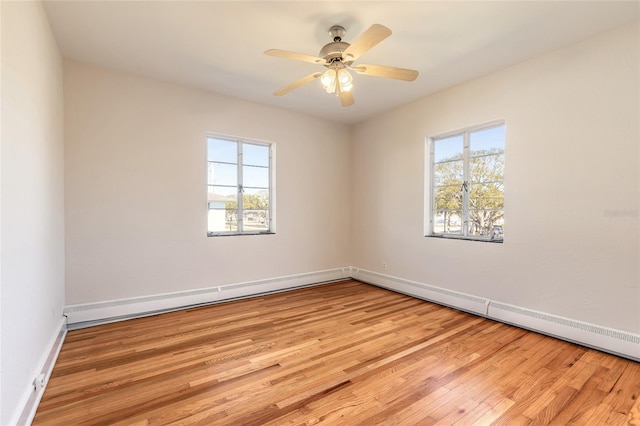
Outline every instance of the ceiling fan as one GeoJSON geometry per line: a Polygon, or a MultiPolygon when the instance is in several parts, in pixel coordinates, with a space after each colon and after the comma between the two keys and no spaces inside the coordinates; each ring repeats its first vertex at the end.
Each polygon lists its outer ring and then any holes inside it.
{"type": "Polygon", "coordinates": [[[330,28],[329,33],[334,40],[322,47],[318,57],[299,53],[275,49],[271,49],[264,52],[266,55],[308,62],[324,66],[327,70],[323,72],[316,72],[306,76],[273,93],[276,96],[282,96],[303,85],[319,78],[327,93],[335,93],[339,98],[343,107],[349,106],[355,103],[352,92],[353,84],[353,78],[348,69],[359,74],[410,81],[416,80],[419,71],[408,69],[387,66],[362,64],[358,65],[352,65],[357,59],[376,45],[391,35],[391,29],[379,24],[374,24],[351,44],[341,41],[346,31],[344,27],[336,25],[330,28]]]}

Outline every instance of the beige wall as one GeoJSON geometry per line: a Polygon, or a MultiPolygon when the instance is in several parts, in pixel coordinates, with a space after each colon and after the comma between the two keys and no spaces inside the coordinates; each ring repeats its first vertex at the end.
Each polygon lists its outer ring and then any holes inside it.
{"type": "Polygon", "coordinates": [[[64,302],[64,252],[63,117],[62,60],[41,4],[37,2],[1,2],[2,54],[2,107],[0,200],[1,204],[1,339],[1,406],[0,425],[13,424],[26,400],[33,393],[31,385],[36,374],[42,366],[51,341],[60,331],[64,302]]]}
{"type": "Polygon", "coordinates": [[[387,262],[387,274],[588,322],[640,333],[639,218],[639,55],[639,29],[634,24],[439,93],[370,120],[354,128],[352,190],[354,196],[352,215],[355,266],[382,273],[381,264],[387,262]],[[425,137],[497,119],[506,119],[505,224],[505,244],[423,238],[424,161],[425,137]],[[618,210],[612,217],[606,212],[618,210]]]}
{"type": "Polygon", "coordinates": [[[67,303],[74,304],[156,294],[322,270],[349,265],[380,272],[383,261],[387,264],[386,274],[622,330],[640,332],[639,247],[639,184],[638,27],[631,25],[439,93],[350,128],[305,116],[74,62],[65,63],[66,135],[67,303]],[[506,243],[498,244],[424,238],[424,137],[496,119],[506,119],[506,243]],[[273,141],[277,143],[277,235],[268,236],[206,238],[204,136],[208,131],[273,141]]]}
{"type": "Polygon", "coordinates": [[[350,132],[346,126],[290,112],[75,62],[65,62],[65,87],[67,266],[67,304],[74,304],[164,293],[318,271],[348,265],[350,193],[350,132]],[[275,235],[221,237],[206,237],[206,132],[211,132],[276,142],[276,193],[277,231],[275,235]]]}
{"type": "Polygon", "coordinates": [[[638,26],[625,27],[434,95],[351,128],[315,118],[70,61],[64,65],[64,104],[62,62],[40,2],[0,2],[2,33],[2,95],[0,228],[1,340],[0,424],[10,424],[30,390],[33,377],[59,327],[64,304],[83,303],[150,295],[322,270],[350,265],[381,272],[382,261],[387,264],[387,274],[631,332],[640,333],[639,206],[640,83],[638,26]],[[424,137],[499,118],[507,122],[506,220],[504,245],[423,238],[424,137]],[[277,143],[277,235],[206,238],[206,132],[222,133],[277,143]]]}

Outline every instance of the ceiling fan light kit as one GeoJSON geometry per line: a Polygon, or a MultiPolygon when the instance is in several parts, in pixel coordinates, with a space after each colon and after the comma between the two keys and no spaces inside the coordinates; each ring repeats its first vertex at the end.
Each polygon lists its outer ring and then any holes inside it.
{"type": "Polygon", "coordinates": [[[349,92],[353,87],[353,78],[349,72],[345,68],[337,69],[332,68],[325,72],[320,78],[320,80],[324,88],[327,93],[339,93],[339,91],[349,92]]]}
{"type": "Polygon", "coordinates": [[[333,41],[323,46],[319,53],[319,57],[276,49],[271,49],[264,52],[266,55],[286,58],[318,64],[328,68],[324,73],[318,72],[306,76],[275,92],[274,96],[282,96],[303,85],[318,78],[327,93],[335,93],[340,99],[342,106],[349,106],[355,103],[352,92],[353,86],[353,77],[349,71],[349,69],[359,74],[410,81],[416,80],[419,71],[380,65],[363,65],[351,66],[357,59],[376,45],[391,35],[391,30],[381,24],[374,24],[351,44],[341,41],[346,31],[342,26],[332,26],[328,31],[333,41]]]}

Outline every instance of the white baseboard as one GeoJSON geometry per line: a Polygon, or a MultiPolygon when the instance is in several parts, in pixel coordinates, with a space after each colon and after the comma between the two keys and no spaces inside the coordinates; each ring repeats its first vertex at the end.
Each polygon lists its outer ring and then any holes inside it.
{"type": "Polygon", "coordinates": [[[640,362],[640,335],[588,323],[546,313],[498,302],[491,302],[489,306],[488,317],[503,322],[516,325],[528,329],[538,331],[544,334],[635,360],[640,362]]]}
{"type": "Polygon", "coordinates": [[[37,389],[30,383],[27,389],[25,389],[15,412],[9,424],[12,425],[30,425],[36,413],[38,406],[43,395],[65,338],[67,332],[65,319],[63,316],[60,321],[43,354],[34,373],[34,377],[40,374],[44,374],[44,387],[37,389]]]}
{"type": "Polygon", "coordinates": [[[488,299],[483,298],[471,295],[400,278],[378,273],[357,268],[351,267],[351,276],[355,279],[381,287],[437,303],[443,305],[452,307],[484,316],[487,314],[488,299]]]}
{"type": "Polygon", "coordinates": [[[206,304],[290,290],[302,287],[350,278],[412,296],[517,326],[635,360],[640,362],[640,335],[624,331],[617,330],[528,309],[473,295],[433,286],[423,283],[353,267],[347,267],[248,282],[236,283],[180,292],[161,294],[151,296],[69,306],[64,309],[70,329],[83,327],[91,323],[103,323],[183,308],[189,306],[206,304]]]}
{"type": "Polygon", "coordinates": [[[361,269],[354,267],[349,267],[351,277],[360,281],[426,300],[483,316],[495,320],[596,349],[640,362],[640,335],[533,310],[471,295],[440,288],[413,281],[361,269]]]}
{"type": "Polygon", "coordinates": [[[255,281],[236,283],[192,290],[94,303],[71,305],[67,306],[64,310],[70,329],[75,328],[74,324],[93,322],[107,322],[142,316],[154,313],[175,310],[190,306],[215,303],[222,301],[278,292],[342,279],[350,278],[349,268],[338,268],[327,270],[293,275],[255,281]]]}

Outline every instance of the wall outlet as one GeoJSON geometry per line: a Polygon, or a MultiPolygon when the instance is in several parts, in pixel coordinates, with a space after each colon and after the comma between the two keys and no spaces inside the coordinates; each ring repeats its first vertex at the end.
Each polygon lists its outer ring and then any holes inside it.
{"type": "Polygon", "coordinates": [[[34,390],[34,391],[38,391],[44,388],[45,386],[45,375],[42,373],[35,377],[33,382],[34,390]]]}
{"type": "Polygon", "coordinates": [[[382,271],[386,271],[387,269],[387,264],[388,263],[384,262],[382,264],[382,271]]]}

